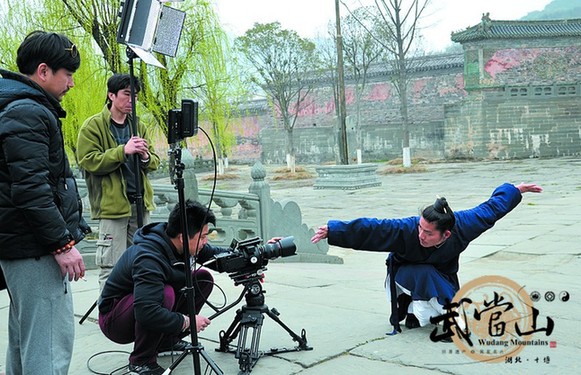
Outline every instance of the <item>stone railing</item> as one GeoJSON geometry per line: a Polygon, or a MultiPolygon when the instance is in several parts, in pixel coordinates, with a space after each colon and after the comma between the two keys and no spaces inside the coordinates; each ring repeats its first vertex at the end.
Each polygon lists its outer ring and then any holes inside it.
{"type": "MultiPolygon", "coordinates": [[[[214,193],[211,207],[217,218],[217,222],[211,237],[212,244],[219,246],[228,246],[233,238],[242,239],[258,236],[262,236],[257,220],[260,203],[256,195],[216,190],[214,193]]],[[[151,221],[166,221],[169,213],[178,202],[177,192],[173,186],[169,185],[154,184],[155,202],[157,207],[155,211],[151,213],[151,221]]],[[[209,203],[211,191],[202,190],[198,192],[198,197],[189,197],[197,200],[206,205],[209,203]]]]}
{"type": "MultiPolygon", "coordinates": [[[[229,246],[233,238],[241,240],[258,236],[265,241],[275,236],[294,236],[297,249],[297,255],[280,259],[279,261],[292,262],[306,262],[343,263],[341,258],[327,254],[329,247],[326,240],[313,245],[309,240],[315,232],[302,222],[302,215],[299,207],[296,202],[288,200],[277,202],[273,201],[270,195],[270,185],[265,181],[266,171],[260,162],[256,163],[251,170],[252,181],[247,193],[242,193],[216,190],[212,193],[209,189],[197,189],[197,181],[193,170],[186,165],[184,172],[185,189],[184,194],[186,198],[195,199],[206,205],[212,199],[211,207],[215,214],[217,219],[216,227],[210,238],[211,243],[218,246],[229,246]]],[[[166,221],[169,213],[178,201],[178,192],[172,184],[154,184],[155,203],[157,207],[151,214],[151,221],[166,221]]],[[[94,267],[95,239],[88,239],[79,244],[79,248],[84,257],[88,268],[94,267]]],[[[89,204],[84,179],[78,178],[78,185],[85,209],[84,216],[95,232],[95,237],[98,230],[98,221],[89,219],[89,204]]]]}

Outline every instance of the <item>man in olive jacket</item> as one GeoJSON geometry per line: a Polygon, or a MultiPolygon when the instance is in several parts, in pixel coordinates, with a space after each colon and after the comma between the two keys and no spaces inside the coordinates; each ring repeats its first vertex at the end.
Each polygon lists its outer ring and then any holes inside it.
{"type": "Polygon", "coordinates": [[[75,244],[83,239],[87,226],[83,225],[79,195],[65,152],[60,118],[67,116],[59,102],[74,85],[73,74],[80,66],[80,57],[75,45],[64,35],[36,30],[27,36],[17,51],[17,65],[21,74],[0,69],[0,189],[0,264],[10,298],[9,326],[5,370],[7,374],[40,375],[44,374],[67,375],[70,364],[74,341],[74,320],[72,295],[70,281],[82,278],[85,272],[84,262],[75,244]]]}
{"type": "MultiPolygon", "coordinates": [[[[143,202],[143,224],[149,223],[149,212],[155,208],[153,200],[153,189],[147,176],[148,172],[156,170],[160,161],[149,141],[147,129],[138,121],[137,127],[138,135],[132,134],[131,123],[132,117],[131,76],[127,74],[114,74],[108,81],[107,102],[101,112],[92,116],[85,121],[79,132],[77,146],[77,156],[80,166],[84,169],[89,197],[92,219],[99,219],[99,234],[96,253],[96,263],[100,268],[99,282],[101,290],[113,267],[127,247],[133,243],[133,236],[138,226],[136,199],[137,193],[135,173],[140,173],[143,202]],[[135,170],[134,156],[139,158],[139,170],[135,170]]],[[[140,86],[137,79],[133,77],[135,92],[139,92],[140,86]]]]}

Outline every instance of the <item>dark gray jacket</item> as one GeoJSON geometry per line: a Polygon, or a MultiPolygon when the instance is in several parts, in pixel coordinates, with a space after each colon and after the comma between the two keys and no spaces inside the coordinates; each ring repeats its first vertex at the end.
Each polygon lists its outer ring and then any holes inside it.
{"type": "MultiPolygon", "coordinates": [[[[110,311],[115,300],[119,300],[130,294],[134,295],[134,311],[136,320],[147,329],[170,334],[176,334],[182,331],[183,318],[181,314],[163,308],[164,289],[165,285],[170,285],[177,291],[181,290],[186,284],[185,273],[185,263],[179,254],[166,233],[167,223],[151,223],[137,230],[134,236],[134,244],[123,253],[113,269],[100,295],[98,304],[100,313],[104,314],[110,311]]],[[[204,264],[217,254],[231,251],[232,249],[212,246],[207,243],[196,256],[196,263],[204,264]]]]}
{"type": "Polygon", "coordinates": [[[48,254],[63,246],[73,238],[77,243],[82,240],[86,232],[90,230],[82,218],[81,203],[76,184],[65,153],[60,119],[67,115],[55,98],[25,76],[4,70],[0,70],[3,77],[0,81],[0,259],[15,259],[36,257],[48,254]]]}

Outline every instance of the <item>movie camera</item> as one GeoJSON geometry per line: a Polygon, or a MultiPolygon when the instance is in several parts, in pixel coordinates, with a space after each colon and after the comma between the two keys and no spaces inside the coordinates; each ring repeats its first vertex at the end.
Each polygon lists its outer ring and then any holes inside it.
{"type": "Polygon", "coordinates": [[[273,243],[267,243],[261,246],[262,240],[258,237],[242,240],[233,239],[230,247],[233,251],[226,253],[222,253],[215,256],[210,262],[215,262],[214,268],[219,272],[226,272],[233,278],[237,275],[245,275],[250,274],[266,266],[269,260],[281,257],[288,257],[296,254],[296,247],[293,236],[287,236],[273,243]]]}
{"type": "Polygon", "coordinates": [[[296,351],[313,350],[307,343],[306,330],[302,330],[300,335],[291,330],[279,317],[280,313],[274,308],[269,308],[265,303],[265,296],[261,281],[267,264],[270,259],[295,255],[296,249],[293,235],[261,246],[262,241],[259,236],[241,241],[234,239],[231,245],[232,252],[218,254],[209,262],[216,271],[228,273],[236,285],[243,285],[244,289],[237,300],[211,317],[210,320],[239,303],[244,295],[246,304],[237,310],[235,318],[227,330],[219,331],[220,346],[217,351],[234,354],[239,361],[239,375],[248,375],[261,357],[296,351]],[[293,348],[272,348],[268,351],[260,351],[259,349],[262,327],[265,316],[269,317],[285,330],[298,345],[293,348]],[[236,348],[232,348],[231,343],[238,337],[236,348]]]}

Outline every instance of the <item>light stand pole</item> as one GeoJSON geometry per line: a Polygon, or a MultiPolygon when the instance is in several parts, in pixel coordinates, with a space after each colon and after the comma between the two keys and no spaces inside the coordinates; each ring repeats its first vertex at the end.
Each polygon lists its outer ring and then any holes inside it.
{"type": "Polygon", "coordinates": [[[190,322],[190,332],[192,348],[185,351],[170,365],[163,375],[167,375],[171,373],[190,352],[193,356],[193,365],[195,375],[201,375],[201,369],[200,354],[215,374],[220,375],[224,374],[222,371],[212,360],[199,342],[197,334],[197,326],[195,316],[195,299],[191,267],[191,256],[189,250],[189,243],[184,186],[183,172],[185,167],[181,160],[181,149],[178,141],[171,146],[169,153],[174,156],[175,164],[174,168],[175,172],[175,187],[178,191],[178,197],[180,209],[180,215],[182,226],[182,247],[185,272],[186,286],[185,290],[188,315],[190,322]]]}
{"type": "MultiPolygon", "coordinates": [[[[133,159],[135,175],[135,186],[136,192],[135,199],[137,222],[137,227],[141,228],[143,225],[144,207],[143,200],[140,157],[138,153],[133,154],[133,159]]],[[[132,134],[134,136],[139,136],[137,124],[136,103],[135,77],[134,72],[134,60],[137,56],[131,48],[127,47],[126,52],[128,59],[130,74],[130,88],[132,111],[131,115],[129,117],[132,134]]]]}

